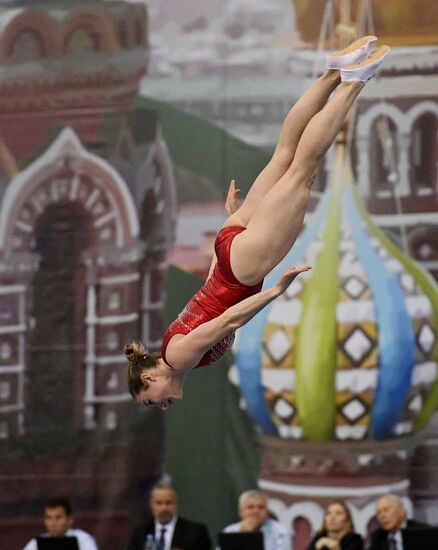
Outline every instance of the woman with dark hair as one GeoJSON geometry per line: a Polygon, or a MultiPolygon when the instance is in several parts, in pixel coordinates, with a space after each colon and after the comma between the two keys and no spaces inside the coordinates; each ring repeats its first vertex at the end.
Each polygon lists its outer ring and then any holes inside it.
{"type": "Polygon", "coordinates": [[[279,264],[292,247],[301,229],[309,200],[311,188],[320,162],[344,123],[346,115],[367,81],[373,76],[389,51],[386,45],[372,50],[377,37],[367,36],[358,40],[344,50],[327,56],[327,70],[303,95],[292,108],[285,119],[276,148],[270,161],[254,182],[241,206],[227,218],[215,241],[215,257],[206,283],[192,298],[164,335],[161,355],[150,355],[141,344],[131,343],[124,348],[129,362],[129,390],[137,402],[165,409],[174,401],[182,398],[183,383],[188,373],[195,368],[210,364],[220,359],[232,345],[235,331],[285,291],[299,274],[310,269],[310,266],[292,267],[285,271],[272,288],[262,290],[263,278],[279,264]],[[335,89],[335,95],[328,101],[335,89]]]}
{"type": "Polygon", "coordinates": [[[362,537],[358,534],[354,532],[354,527],[350,511],[347,506],[342,500],[334,501],[327,506],[322,526],[307,548],[307,550],[363,550],[363,544],[362,537]]]}

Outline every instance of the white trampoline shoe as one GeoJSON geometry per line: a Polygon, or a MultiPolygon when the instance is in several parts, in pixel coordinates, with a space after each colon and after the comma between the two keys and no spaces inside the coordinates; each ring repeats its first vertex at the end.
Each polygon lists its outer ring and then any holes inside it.
{"type": "Polygon", "coordinates": [[[346,48],[345,49],[333,52],[326,55],[326,69],[341,69],[347,66],[359,63],[368,57],[374,46],[377,40],[377,36],[367,35],[355,41],[346,48]]]}
{"type": "Polygon", "coordinates": [[[374,50],[369,56],[369,57],[360,63],[342,68],[341,71],[341,82],[349,82],[360,81],[365,83],[373,77],[377,72],[386,55],[390,52],[390,47],[385,45],[374,50]]]}

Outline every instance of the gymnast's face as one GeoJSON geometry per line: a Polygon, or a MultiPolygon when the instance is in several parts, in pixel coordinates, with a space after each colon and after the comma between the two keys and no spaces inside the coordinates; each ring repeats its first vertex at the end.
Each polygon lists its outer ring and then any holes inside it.
{"type": "Polygon", "coordinates": [[[165,411],[173,402],[182,399],[183,395],[182,386],[180,380],[170,378],[166,370],[158,367],[145,370],[140,377],[145,387],[136,396],[136,402],[148,407],[157,407],[165,411]]]}

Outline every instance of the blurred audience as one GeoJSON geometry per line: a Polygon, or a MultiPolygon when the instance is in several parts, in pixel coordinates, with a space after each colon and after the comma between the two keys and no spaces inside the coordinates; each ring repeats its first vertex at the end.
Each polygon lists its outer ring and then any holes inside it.
{"type": "Polygon", "coordinates": [[[322,526],[313,539],[306,550],[363,550],[363,544],[362,537],[358,534],[354,532],[354,527],[351,514],[346,504],[342,501],[334,501],[327,506],[322,526]]]}
{"type": "Polygon", "coordinates": [[[262,531],[264,542],[264,550],[291,550],[291,540],[289,531],[278,521],[270,517],[270,513],[267,507],[267,501],[265,495],[261,492],[257,490],[251,490],[245,492],[239,497],[238,510],[240,521],[227,526],[223,532],[251,532],[262,531]]]}
{"type": "Polygon", "coordinates": [[[152,517],[133,531],[129,545],[127,550],[143,550],[148,534],[153,536],[157,550],[170,550],[174,548],[181,550],[211,550],[211,542],[206,525],[190,521],[178,516],[178,498],[175,489],[169,484],[156,484],[150,495],[149,505],[152,513],[152,517]]]}
{"type": "Polygon", "coordinates": [[[389,494],[383,496],[377,501],[376,510],[376,516],[380,526],[372,535],[369,550],[403,550],[403,546],[401,529],[409,529],[419,527],[426,527],[428,526],[417,521],[407,519],[406,511],[400,498],[394,495],[389,494]]]}
{"type": "MultiPolygon", "coordinates": [[[[78,529],[72,527],[74,521],[71,504],[67,498],[53,498],[46,503],[44,510],[44,521],[47,532],[40,536],[47,537],[76,537],[78,542],[79,550],[98,550],[94,538],[89,534],[82,530],[78,529]]],[[[37,541],[35,537],[27,543],[23,550],[37,550],[37,541]]]]}

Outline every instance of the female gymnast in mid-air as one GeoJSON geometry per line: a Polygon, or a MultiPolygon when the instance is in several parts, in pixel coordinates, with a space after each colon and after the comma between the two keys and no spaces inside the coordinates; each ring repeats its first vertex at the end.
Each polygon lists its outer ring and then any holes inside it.
{"type": "Polygon", "coordinates": [[[232,182],[229,193],[227,210],[230,214],[215,239],[215,254],[206,283],[191,299],[165,333],[161,353],[148,353],[143,345],[132,342],[124,347],[129,363],[129,391],[138,403],[163,409],[182,397],[185,378],[192,369],[213,363],[221,358],[232,345],[235,331],[286,290],[299,273],[309,270],[310,266],[292,267],[286,270],[273,287],[262,290],[263,279],[282,260],[292,247],[302,227],[311,189],[319,164],[344,123],[347,113],[366,82],[374,75],[389,50],[388,46],[374,47],[376,36],[366,36],[354,42],[346,49],[326,55],[327,70],[303,95],[295,104],[284,121],[277,146],[270,161],[254,182],[241,206],[234,211],[230,203],[234,203],[237,192],[232,182]]]}

